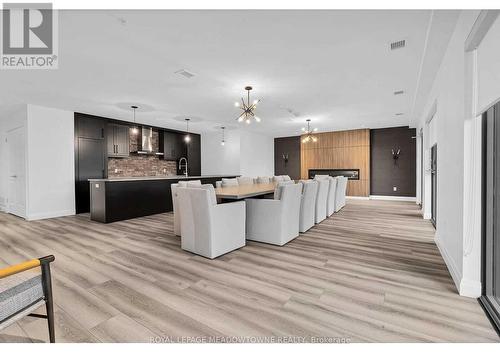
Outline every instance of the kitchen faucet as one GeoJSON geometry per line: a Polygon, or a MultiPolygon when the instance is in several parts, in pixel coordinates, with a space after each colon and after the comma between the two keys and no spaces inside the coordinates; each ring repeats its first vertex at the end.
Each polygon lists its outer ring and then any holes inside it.
{"type": "Polygon", "coordinates": [[[183,169],[182,168],[182,163],[183,159],[185,161],[184,168],[184,174],[187,178],[188,174],[188,162],[186,158],[185,157],[181,157],[179,161],[179,170],[183,169]]]}

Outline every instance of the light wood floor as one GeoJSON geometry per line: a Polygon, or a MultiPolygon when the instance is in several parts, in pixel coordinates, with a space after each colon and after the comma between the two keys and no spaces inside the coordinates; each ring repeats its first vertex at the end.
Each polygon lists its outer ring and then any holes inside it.
{"type": "MultiPolygon", "coordinates": [[[[267,337],[302,337],[309,341],[314,337],[344,338],[351,342],[456,341],[500,341],[475,299],[460,297],[433,240],[434,231],[430,223],[421,219],[414,203],[353,200],[340,212],[283,247],[249,242],[246,247],[211,261],[180,250],[180,240],[173,235],[172,214],[164,214],[105,225],[93,222],[85,215],[32,222],[27,222],[6,214],[0,214],[0,267],[32,258],[54,253],[53,279],[56,308],[56,339],[61,342],[130,341],[178,341],[177,337],[267,337]]],[[[46,321],[28,317],[0,332],[0,341],[47,341],[46,321]]]]}

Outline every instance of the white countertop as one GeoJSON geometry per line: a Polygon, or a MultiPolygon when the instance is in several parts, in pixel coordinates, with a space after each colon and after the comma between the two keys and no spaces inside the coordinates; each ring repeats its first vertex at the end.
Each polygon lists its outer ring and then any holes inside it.
{"type": "Polygon", "coordinates": [[[138,177],[122,177],[102,179],[89,179],[88,182],[110,182],[133,181],[137,181],[158,180],[172,180],[189,179],[187,180],[196,179],[210,178],[223,177],[236,177],[241,175],[209,175],[193,176],[177,175],[175,176],[160,176],[138,177]]]}

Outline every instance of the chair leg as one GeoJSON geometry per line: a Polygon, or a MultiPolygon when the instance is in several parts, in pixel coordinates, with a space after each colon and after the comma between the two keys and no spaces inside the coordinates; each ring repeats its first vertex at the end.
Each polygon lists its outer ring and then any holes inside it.
{"type": "Polygon", "coordinates": [[[48,323],[49,337],[50,343],[55,343],[55,338],[54,317],[54,312],[52,298],[51,296],[50,299],[47,299],[46,304],[47,319],[48,323]]]}
{"type": "Polygon", "coordinates": [[[49,263],[54,260],[54,256],[49,256],[40,259],[41,263],[43,285],[46,305],[46,309],[48,325],[50,343],[55,343],[54,313],[52,292],[51,277],[50,267],[49,263]]]}

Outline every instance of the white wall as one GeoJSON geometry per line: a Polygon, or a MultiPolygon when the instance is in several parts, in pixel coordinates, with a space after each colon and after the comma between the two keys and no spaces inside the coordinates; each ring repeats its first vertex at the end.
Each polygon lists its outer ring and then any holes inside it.
{"type": "Polygon", "coordinates": [[[201,144],[201,167],[202,175],[218,174],[229,175],[233,174],[238,175],[255,177],[260,176],[272,176],[274,173],[274,138],[265,135],[239,130],[226,131],[226,146],[220,145],[221,137],[221,132],[210,132],[202,133],[201,144]]]}
{"type": "MultiPolygon", "coordinates": [[[[479,198],[469,194],[469,190],[476,190],[480,183],[469,179],[467,171],[470,166],[470,145],[480,146],[472,127],[471,120],[476,120],[467,109],[472,106],[467,102],[478,101],[473,107],[494,101],[500,97],[500,87],[498,83],[500,48],[498,41],[500,34],[500,27],[497,21],[478,48],[478,59],[484,58],[487,53],[489,59],[477,61],[478,84],[479,90],[475,91],[470,88],[473,84],[470,53],[465,53],[465,44],[480,11],[462,11],[431,90],[427,97],[426,106],[419,121],[418,128],[424,128],[426,151],[424,158],[428,159],[428,150],[433,141],[437,142],[438,172],[437,195],[437,227],[435,239],[438,246],[459,291],[462,295],[477,297],[481,292],[480,269],[480,248],[481,238],[480,229],[468,229],[471,213],[470,206],[477,203],[479,198]],[[495,83],[490,82],[485,73],[496,73],[497,78],[495,83]],[[425,124],[434,110],[436,114],[430,128],[425,124]]],[[[425,180],[424,197],[424,206],[429,205],[430,189],[429,181],[425,180]]]]}
{"type": "Polygon", "coordinates": [[[6,142],[7,132],[13,129],[21,127],[26,127],[27,119],[27,105],[18,105],[11,107],[2,107],[0,111],[0,210],[4,211],[6,208],[6,204],[8,196],[8,184],[7,186],[8,178],[8,167],[7,146],[6,142]]]}
{"type": "Polygon", "coordinates": [[[28,104],[27,135],[28,148],[27,152],[28,166],[27,178],[28,192],[27,219],[38,219],[62,216],[75,214],[75,179],[74,156],[74,112],[48,108],[28,104]]]}
{"type": "Polygon", "coordinates": [[[240,174],[243,176],[255,177],[260,176],[272,176],[274,173],[274,138],[260,134],[248,132],[241,132],[240,137],[240,174]]]}
{"type": "Polygon", "coordinates": [[[22,105],[12,108],[2,108],[0,114],[0,209],[5,210],[5,203],[8,196],[7,177],[7,171],[8,159],[6,153],[6,133],[12,129],[24,126],[26,134],[26,211],[24,217],[29,220],[62,216],[75,214],[74,181],[74,121],[73,112],[31,105],[22,105]]]}
{"type": "Polygon", "coordinates": [[[225,132],[225,145],[221,146],[222,132],[210,132],[202,133],[201,138],[201,171],[202,175],[238,175],[240,172],[240,136],[239,131],[234,130],[225,132]]]}

